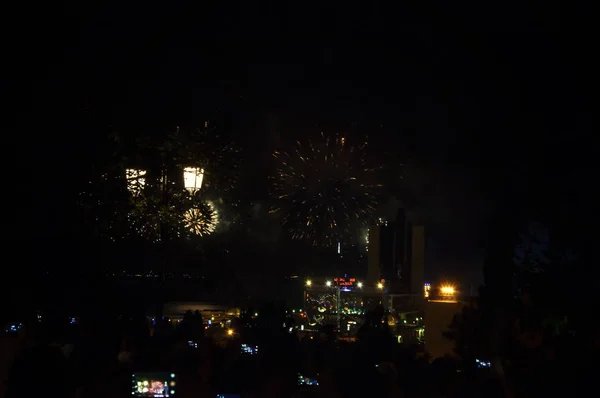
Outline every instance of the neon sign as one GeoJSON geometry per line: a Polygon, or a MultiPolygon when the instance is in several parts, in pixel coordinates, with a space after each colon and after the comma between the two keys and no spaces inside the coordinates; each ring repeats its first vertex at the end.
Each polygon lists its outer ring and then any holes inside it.
{"type": "Polygon", "coordinates": [[[337,286],[344,287],[354,287],[357,281],[356,282],[356,278],[345,278],[341,277],[339,278],[334,278],[334,282],[335,282],[337,286]]]}

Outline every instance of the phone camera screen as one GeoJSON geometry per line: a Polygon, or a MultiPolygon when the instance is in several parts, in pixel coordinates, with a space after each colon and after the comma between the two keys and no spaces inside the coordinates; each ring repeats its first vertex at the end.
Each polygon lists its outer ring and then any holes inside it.
{"type": "Polygon", "coordinates": [[[318,386],[319,384],[317,379],[316,378],[312,378],[306,377],[300,374],[298,374],[298,385],[301,386],[318,386]]]}
{"type": "Polygon", "coordinates": [[[176,382],[174,373],[134,373],[132,376],[132,397],[168,397],[175,396],[175,392],[176,382]]]}
{"type": "Polygon", "coordinates": [[[254,355],[258,354],[258,346],[254,346],[245,344],[241,344],[241,353],[244,354],[250,355],[254,355]]]}

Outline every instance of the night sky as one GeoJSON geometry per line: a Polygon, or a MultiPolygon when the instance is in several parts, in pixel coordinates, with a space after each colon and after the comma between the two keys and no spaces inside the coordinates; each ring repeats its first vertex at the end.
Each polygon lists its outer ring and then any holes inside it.
{"type": "Polygon", "coordinates": [[[518,179],[522,164],[513,164],[512,159],[525,151],[550,154],[558,148],[577,148],[574,143],[591,132],[588,77],[593,69],[584,32],[573,31],[574,22],[585,30],[586,10],[560,8],[557,1],[526,5],[521,2],[444,2],[419,6],[402,3],[390,8],[373,6],[371,2],[344,1],[331,3],[289,2],[228,4],[201,10],[196,3],[178,2],[180,6],[142,2],[85,4],[76,2],[57,9],[44,5],[34,11],[13,6],[13,24],[6,25],[2,89],[5,105],[5,160],[13,182],[26,198],[16,196],[12,206],[22,210],[9,215],[15,231],[11,239],[24,245],[47,245],[72,233],[71,199],[77,186],[78,170],[86,165],[96,143],[109,132],[161,134],[178,126],[193,127],[211,119],[242,144],[253,179],[245,179],[249,200],[260,202],[265,196],[271,151],[280,144],[321,132],[368,134],[373,145],[392,165],[386,193],[401,198],[414,218],[427,226],[426,277],[453,277],[477,284],[481,279],[481,267],[490,218],[501,204],[506,180],[518,179]],[[22,175],[29,168],[43,171],[35,189],[22,175]],[[490,176],[507,178],[497,184],[490,176]]]}

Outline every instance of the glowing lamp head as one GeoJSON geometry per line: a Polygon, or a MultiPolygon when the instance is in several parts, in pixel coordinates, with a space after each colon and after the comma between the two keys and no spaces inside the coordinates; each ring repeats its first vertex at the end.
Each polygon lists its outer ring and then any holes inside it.
{"type": "Polygon", "coordinates": [[[197,167],[186,167],[183,169],[184,185],[185,189],[192,193],[192,194],[200,190],[202,186],[204,173],[204,169],[197,167]]]}
{"type": "Polygon", "coordinates": [[[357,285],[358,288],[362,288],[363,287],[363,283],[362,282],[358,282],[357,285]]]}
{"type": "Polygon", "coordinates": [[[380,282],[377,284],[377,288],[379,289],[383,289],[384,288],[384,284],[380,282]]]}
{"type": "Polygon", "coordinates": [[[312,281],[311,280],[307,280],[306,282],[306,286],[309,287],[312,285],[312,281]]]}
{"type": "Polygon", "coordinates": [[[233,329],[228,329],[227,331],[227,335],[229,336],[233,336],[234,332],[233,329]]]}
{"type": "Polygon", "coordinates": [[[332,282],[330,281],[326,281],[326,286],[330,287],[332,284],[332,282]]]}

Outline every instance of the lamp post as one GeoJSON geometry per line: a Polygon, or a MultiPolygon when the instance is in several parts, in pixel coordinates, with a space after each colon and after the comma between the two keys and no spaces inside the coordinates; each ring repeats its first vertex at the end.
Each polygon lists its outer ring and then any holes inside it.
{"type": "Polygon", "coordinates": [[[188,166],[183,169],[184,188],[192,194],[194,194],[200,190],[202,186],[204,175],[204,169],[198,167],[188,166]]]}
{"type": "MultiPolygon", "coordinates": [[[[178,190],[173,191],[173,187],[181,187],[180,183],[192,196],[198,192],[202,186],[204,174],[204,168],[192,166],[186,166],[182,168],[173,164],[170,153],[160,147],[160,157],[161,161],[158,178],[154,181],[148,181],[149,174],[147,169],[127,168],[125,174],[127,189],[136,201],[141,200],[150,200],[150,202],[159,203],[159,208],[154,227],[156,232],[156,237],[154,241],[162,246],[161,275],[163,284],[166,280],[166,274],[168,270],[169,254],[169,241],[171,237],[179,236],[181,226],[173,224],[174,220],[179,223],[181,214],[175,215],[171,212],[183,212],[184,219],[187,214],[183,208],[178,208],[180,197],[178,190]],[[154,184],[157,189],[146,192],[154,198],[144,197],[145,188],[154,184]],[[178,174],[174,180],[172,170],[178,174]]],[[[211,214],[215,213],[214,208],[211,214]]]]}

